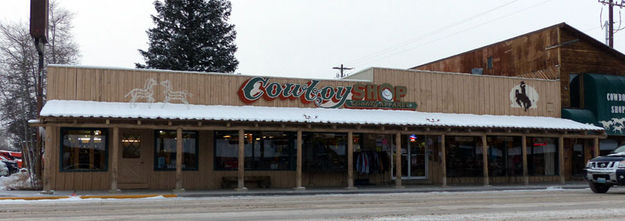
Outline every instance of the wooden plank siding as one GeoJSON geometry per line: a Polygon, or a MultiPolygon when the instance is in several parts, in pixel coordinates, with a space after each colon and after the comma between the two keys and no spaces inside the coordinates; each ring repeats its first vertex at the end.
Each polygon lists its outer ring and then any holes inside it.
{"type": "MultiPolygon", "coordinates": [[[[371,81],[356,80],[322,80],[318,87],[329,86],[352,86],[356,83],[388,83],[395,86],[406,86],[408,91],[402,101],[414,102],[418,104],[417,111],[429,112],[560,117],[558,91],[560,86],[558,81],[548,80],[448,73],[424,71],[375,68],[370,70],[371,81]],[[511,107],[510,90],[522,81],[536,89],[540,96],[536,109],[523,110],[511,107]],[[547,107],[547,102],[555,102],[556,108],[550,111],[547,107]]],[[[160,83],[168,79],[174,91],[188,91],[191,95],[188,99],[190,104],[209,105],[245,105],[240,100],[237,93],[242,83],[252,77],[248,76],[217,74],[123,69],[105,69],[81,67],[51,66],[48,69],[48,99],[100,101],[105,102],[129,102],[128,92],[135,88],[143,88],[147,79],[153,79],[160,83]]],[[[214,169],[214,131],[202,130],[198,132],[198,170],[190,171],[183,170],[183,188],[188,189],[220,189],[222,176],[236,176],[238,171],[223,171],[214,169]]],[[[60,128],[54,127],[54,148],[51,152],[53,161],[52,189],[57,190],[109,190],[111,181],[111,163],[112,153],[109,151],[108,170],[103,172],[60,172],[59,166],[60,152],[60,128]]],[[[136,128],[131,131],[140,131],[142,148],[147,148],[145,162],[149,189],[165,189],[170,190],[175,188],[175,171],[154,171],[154,130],[136,128]]],[[[303,187],[347,186],[347,173],[312,173],[303,171],[302,182],[303,187]]],[[[295,187],[295,170],[279,171],[264,171],[246,170],[244,176],[271,176],[271,187],[286,188],[295,187]]],[[[439,184],[441,180],[440,160],[438,153],[441,147],[434,147],[429,165],[428,183],[439,184]]],[[[261,99],[250,105],[280,107],[315,107],[314,104],[303,104],[298,100],[282,100],[278,99],[271,101],[261,99]]],[[[382,174],[369,176],[369,180],[374,184],[392,184],[390,172],[382,174]]],[[[270,77],[271,82],[306,84],[309,79],[270,77]]],[[[154,87],[154,97],[158,103],[164,100],[164,87],[159,84],[154,87]]],[[[460,179],[449,179],[449,184],[470,182],[460,179]]],[[[120,134],[125,134],[130,130],[121,128],[120,134]]],[[[109,136],[109,150],[112,146],[112,136],[109,136]]],[[[482,178],[478,176],[476,183],[481,183],[482,178]]],[[[497,183],[500,178],[493,178],[493,183],[497,183]]]]}
{"type": "Polygon", "coordinates": [[[411,71],[391,69],[374,69],[375,82],[382,82],[394,85],[407,85],[409,94],[403,100],[418,102],[417,111],[430,112],[455,113],[505,115],[530,116],[539,116],[560,117],[558,92],[560,87],[558,81],[537,79],[516,78],[492,76],[420,71],[411,71]],[[539,97],[536,109],[531,108],[525,111],[521,108],[513,108],[510,94],[513,87],[519,85],[521,81],[536,89],[539,97]],[[548,104],[555,105],[555,109],[547,108],[548,104]],[[420,82],[431,82],[426,85],[420,82]]]}

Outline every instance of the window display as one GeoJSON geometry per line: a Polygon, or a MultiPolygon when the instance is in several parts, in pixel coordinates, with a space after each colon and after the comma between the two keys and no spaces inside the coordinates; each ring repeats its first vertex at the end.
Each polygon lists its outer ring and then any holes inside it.
{"type": "Polygon", "coordinates": [[[303,170],[307,172],[345,172],[347,168],[347,142],[347,133],[303,133],[303,170]]]}
{"type": "MultiPolygon", "coordinates": [[[[246,132],[244,136],[245,144],[245,170],[291,170],[295,169],[296,139],[295,134],[291,132],[251,131],[253,132],[246,132]]],[[[238,131],[217,131],[215,134],[215,169],[220,170],[234,170],[238,168],[238,131]]]]}
{"type": "MultiPolygon", "coordinates": [[[[176,143],[177,131],[173,130],[159,130],[155,132],[155,159],[154,166],[155,170],[176,170],[176,149],[177,141],[176,143]]],[[[182,131],[183,143],[183,153],[182,170],[198,170],[198,151],[197,132],[193,131],[182,131]]]]}
{"type": "Polygon", "coordinates": [[[71,129],[61,128],[62,139],[61,154],[62,160],[61,167],[61,171],[84,171],[107,170],[107,137],[105,129],[71,129]]]}

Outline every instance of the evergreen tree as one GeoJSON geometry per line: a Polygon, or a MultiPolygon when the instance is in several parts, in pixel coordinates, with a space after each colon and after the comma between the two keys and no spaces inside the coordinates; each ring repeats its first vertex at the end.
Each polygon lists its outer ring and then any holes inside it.
{"type": "Polygon", "coordinates": [[[162,2],[157,0],[153,3],[158,14],[151,17],[156,26],[147,31],[149,38],[149,47],[147,51],[139,50],[145,60],[145,64],[136,63],[136,68],[148,68],[192,71],[215,72],[233,72],[239,64],[234,55],[237,48],[234,43],[236,32],[233,25],[227,23],[231,10],[231,3],[227,0],[166,0],[162,2]]]}

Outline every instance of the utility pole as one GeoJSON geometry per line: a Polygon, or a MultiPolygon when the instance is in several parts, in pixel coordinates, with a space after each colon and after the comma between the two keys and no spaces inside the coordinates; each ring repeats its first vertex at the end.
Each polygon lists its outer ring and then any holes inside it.
{"type": "Polygon", "coordinates": [[[340,74],[341,75],[337,74],[337,78],[342,78],[347,76],[344,74],[344,70],[352,70],[353,68],[344,67],[343,63],[342,65],[341,63],[340,67],[333,67],[333,69],[335,69],[340,70],[340,74]]]}
{"type": "MultiPolygon", "coordinates": [[[[30,35],[34,40],[34,44],[37,51],[38,57],[37,77],[36,78],[35,90],[37,106],[37,116],[38,118],[43,105],[43,89],[44,55],[45,44],[47,43],[48,37],[48,20],[49,0],[30,0],[30,35]]],[[[29,151],[33,153],[28,165],[31,170],[31,178],[34,188],[39,189],[42,187],[42,160],[41,158],[43,147],[40,130],[36,129],[36,145],[28,145],[28,142],[25,143],[29,151]]],[[[28,137],[24,137],[28,141],[28,137]]]]}
{"type": "Polygon", "coordinates": [[[614,30],[613,11],[613,7],[616,6],[621,7],[619,8],[625,7],[625,0],[621,0],[620,3],[616,2],[618,0],[598,0],[598,2],[604,4],[604,5],[608,5],[609,9],[608,31],[608,44],[610,48],[614,48],[614,42],[613,44],[614,39],[614,35],[615,31],[614,30]]]}

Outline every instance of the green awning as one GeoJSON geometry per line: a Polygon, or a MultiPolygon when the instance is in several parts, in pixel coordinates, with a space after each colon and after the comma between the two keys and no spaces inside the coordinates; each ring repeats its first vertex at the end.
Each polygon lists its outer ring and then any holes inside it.
{"type": "Polygon", "coordinates": [[[561,117],[566,119],[570,119],[581,123],[588,123],[593,124],[597,123],[597,121],[594,115],[590,110],[582,109],[577,109],[563,108],[561,112],[561,117]]]}

